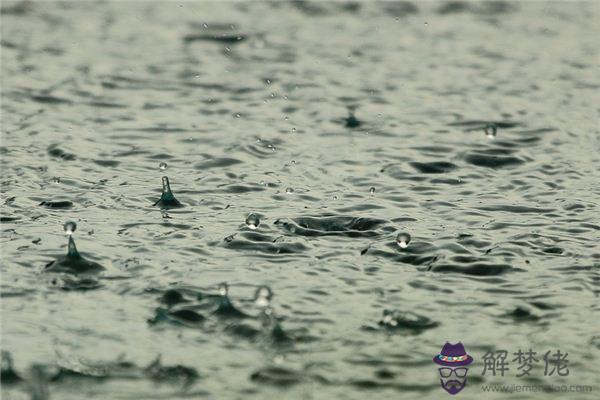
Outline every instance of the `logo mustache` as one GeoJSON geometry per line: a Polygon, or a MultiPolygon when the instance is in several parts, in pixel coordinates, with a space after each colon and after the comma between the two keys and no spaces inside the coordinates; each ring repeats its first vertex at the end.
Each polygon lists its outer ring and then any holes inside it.
{"type": "Polygon", "coordinates": [[[463,382],[456,380],[449,380],[444,383],[445,388],[446,387],[454,387],[458,388],[462,386],[463,382]]]}

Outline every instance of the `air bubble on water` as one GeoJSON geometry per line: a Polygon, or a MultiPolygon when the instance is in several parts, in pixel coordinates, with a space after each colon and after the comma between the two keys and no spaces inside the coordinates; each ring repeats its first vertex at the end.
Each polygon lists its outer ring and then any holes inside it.
{"type": "Polygon", "coordinates": [[[159,169],[162,171],[166,170],[168,165],[167,164],[166,162],[161,162],[159,165],[159,169]]]}
{"type": "Polygon", "coordinates": [[[267,286],[261,286],[256,290],[254,300],[256,305],[260,307],[266,307],[270,306],[270,303],[273,296],[273,293],[271,289],[267,286]]]}
{"type": "Polygon", "coordinates": [[[374,194],[375,192],[375,187],[370,187],[369,192],[370,190],[370,194],[374,194]]]}
{"type": "Polygon", "coordinates": [[[72,221],[69,221],[64,224],[64,230],[67,235],[72,235],[74,231],[75,231],[77,227],[76,223],[72,221]]]}
{"type": "Polygon", "coordinates": [[[294,193],[294,189],[289,187],[287,188],[285,189],[287,190],[285,190],[287,194],[291,194],[294,193]]]}
{"type": "Polygon", "coordinates": [[[386,310],[384,310],[383,314],[382,323],[388,326],[397,326],[398,322],[394,315],[394,313],[390,311],[386,310]]]}
{"type": "Polygon", "coordinates": [[[218,291],[221,296],[227,296],[228,294],[228,284],[225,282],[224,282],[219,285],[218,291]]]}
{"type": "Polygon", "coordinates": [[[259,219],[258,215],[254,214],[255,213],[250,213],[247,217],[245,222],[248,227],[249,228],[253,230],[257,229],[260,223],[260,219],[259,219]]]}
{"type": "Polygon", "coordinates": [[[398,234],[396,238],[396,242],[400,248],[405,249],[403,248],[407,248],[411,240],[411,236],[407,233],[402,232],[398,234]]]}
{"type": "Polygon", "coordinates": [[[495,124],[490,123],[485,126],[484,131],[487,137],[491,139],[495,138],[497,133],[497,128],[495,124]]]}

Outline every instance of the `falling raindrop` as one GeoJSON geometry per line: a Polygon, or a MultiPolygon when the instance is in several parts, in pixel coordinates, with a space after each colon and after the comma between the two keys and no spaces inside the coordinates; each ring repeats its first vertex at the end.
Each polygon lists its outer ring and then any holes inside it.
{"type": "Polygon", "coordinates": [[[491,123],[490,123],[486,125],[484,129],[486,136],[491,139],[495,138],[497,133],[497,128],[495,124],[491,123]]]}
{"type": "Polygon", "coordinates": [[[77,227],[76,223],[72,221],[69,221],[64,224],[64,230],[67,235],[72,235],[74,231],[75,231],[77,227]]]}
{"type": "Polygon", "coordinates": [[[273,296],[272,290],[267,286],[260,286],[260,287],[256,289],[254,301],[255,299],[255,304],[260,307],[266,307],[270,306],[270,303],[273,296]]]}
{"type": "Polygon", "coordinates": [[[224,297],[228,295],[228,284],[225,282],[224,282],[220,284],[218,290],[219,294],[224,297]]]}
{"type": "Polygon", "coordinates": [[[403,248],[407,248],[411,240],[411,236],[407,233],[402,232],[398,234],[396,238],[396,242],[400,248],[405,249],[403,248]]]}
{"type": "Polygon", "coordinates": [[[167,168],[167,163],[165,162],[161,162],[159,165],[159,169],[162,171],[166,170],[167,168]]]}
{"type": "Polygon", "coordinates": [[[259,219],[258,215],[254,214],[255,213],[250,213],[247,217],[245,222],[248,227],[249,228],[253,230],[257,229],[260,223],[260,219],[259,219]]]}

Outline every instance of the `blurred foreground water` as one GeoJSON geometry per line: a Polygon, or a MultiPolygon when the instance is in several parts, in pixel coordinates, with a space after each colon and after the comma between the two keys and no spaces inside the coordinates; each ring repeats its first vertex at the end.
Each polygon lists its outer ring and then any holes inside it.
{"type": "MultiPolygon", "coordinates": [[[[599,3],[409,2],[332,3],[188,2],[2,2],[1,272],[2,316],[2,396],[8,399],[293,398],[311,399],[436,398],[444,397],[432,358],[446,341],[462,341],[475,360],[462,398],[503,397],[507,394],[481,394],[482,383],[597,384],[600,373],[599,287],[600,275],[599,164],[599,3]],[[483,354],[489,350],[520,350],[568,352],[570,375],[545,377],[540,363],[528,379],[516,378],[517,362],[505,377],[481,376],[483,354]],[[68,251],[63,223],[73,220],[78,224],[72,236],[83,258],[100,266],[92,274],[50,273],[45,266],[68,251]],[[162,176],[168,176],[173,194],[183,207],[160,210],[162,176]]],[[[512,394],[516,398],[546,398],[553,393],[512,394]]],[[[574,398],[594,398],[594,393],[578,393],[574,398]]]]}

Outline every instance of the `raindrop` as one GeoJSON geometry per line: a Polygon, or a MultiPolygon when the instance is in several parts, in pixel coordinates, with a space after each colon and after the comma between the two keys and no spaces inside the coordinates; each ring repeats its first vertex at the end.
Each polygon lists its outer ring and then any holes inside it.
{"type": "Polygon", "coordinates": [[[287,194],[291,194],[295,191],[294,190],[293,188],[288,188],[290,187],[286,188],[286,190],[285,190],[287,194]]]}
{"type": "Polygon", "coordinates": [[[495,138],[497,133],[497,128],[495,124],[491,123],[490,123],[486,125],[484,129],[486,136],[491,139],[495,138]]]}
{"type": "Polygon", "coordinates": [[[385,310],[384,309],[383,315],[382,322],[384,325],[391,326],[396,326],[398,323],[394,315],[391,311],[385,310]]]}
{"type": "Polygon", "coordinates": [[[370,190],[370,194],[374,194],[375,192],[375,187],[370,187],[369,192],[370,190]]]}
{"type": "Polygon", "coordinates": [[[218,291],[221,296],[227,296],[228,294],[228,284],[225,282],[224,282],[219,285],[218,291]]]}
{"type": "Polygon", "coordinates": [[[76,223],[72,221],[69,221],[64,224],[64,230],[67,235],[72,235],[74,231],[75,231],[77,227],[76,223]]]}
{"type": "Polygon", "coordinates": [[[259,219],[258,215],[254,214],[255,213],[250,213],[247,217],[245,222],[248,227],[249,228],[253,230],[257,229],[260,223],[260,219],[259,219]]]}
{"type": "Polygon", "coordinates": [[[398,234],[396,238],[396,242],[400,248],[407,248],[411,240],[411,236],[407,233],[402,232],[398,234]]]}
{"type": "Polygon", "coordinates": [[[295,133],[296,132],[296,128],[292,128],[291,132],[292,130],[292,133],[295,133]]]}
{"type": "Polygon", "coordinates": [[[270,303],[273,296],[272,290],[267,286],[260,286],[260,287],[256,289],[254,301],[255,299],[255,304],[260,307],[266,307],[270,306],[270,303]]]}
{"type": "Polygon", "coordinates": [[[166,170],[167,168],[167,163],[165,162],[161,162],[159,165],[159,169],[162,171],[166,170]]]}

